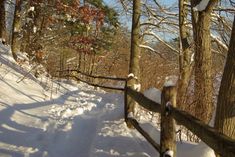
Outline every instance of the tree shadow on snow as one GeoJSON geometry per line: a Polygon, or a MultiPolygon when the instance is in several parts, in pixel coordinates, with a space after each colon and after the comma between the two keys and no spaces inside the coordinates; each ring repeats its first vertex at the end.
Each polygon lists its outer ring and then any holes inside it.
{"type": "MultiPolygon", "coordinates": [[[[38,102],[23,104],[15,104],[11,106],[0,101],[0,106],[4,108],[0,110],[0,147],[2,143],[9,145],[8,147],[13,149],[7,149],[1,148],[0,150],[0,154],[10,154],[14,157],[22,156],[22,151],[14,150],[16,147],[19,148],[21,147],[32,148],[36,150],[34,155],[39,157],[43,156],[42,152],[50,152],[46,142],[50,136],[54,136],[51,138],[55,138],[53,131],[51,132],[42,128],[36,128],[33,124],[26,126],[23,121],[19,120],[22,118],[27,119],[33,119],[28,123],[39,123],[49,125],[48,122],[49,117],[45,117],[27,112],[27,110],[36,109],[36,108],[45,107],[55,104],[64,104],[67,98],[78,92],[79,91],[71,91],[55,99],[42,102],[38,102]],[[17,121],[13,120],[13,116],[17,112],[18,114],[17,121]]],[[[66,138],[65,134],[66,132],[61,131],[56,134],[66,138]]],[[[53,142],[53,139],[50,140],[53,142]]]]}
{"type": "MultiPolygon", "coordinates": [[[[11,106],[2,102],[0,104],[3,108],[0,112],[0,144],[4,143],[13,149],[0,148],[0,154],[10,155],[16,157],[26,156],[27,150],[23,151],[15,150],[12,148],[32,148],[33,152],[27,156],[34,157],[94,157],[92,156],[99,157],[120,156],[126,157],[128,156],[143,157],[150,156],[146,152],[153,154],[157,154],[151,147],[147,147],[149,144],[145,140],[122,135],[117,131],[115,127],[124,127],[125,126],[123,118],[124,116],[124,107],[122,98],[122,94],[117,97],[110,93],[98,93],[91,90],[82,91],[78,90],[68,92],[55,99],[42,102],[36,102],[24,104],[15,104],[11,106]],[[63,105],[67,102],[72,100],[67,99],[72,96],[74,100],[76,96],[81,98],[79,100],[86,99],[87,103],[93,103],[98,105],[90,111],[84,112],[84,114],[77,116],[73,119],[70,130],[64,130],[56,128],[56,121],[50,117],[45,117],[42,115],[38,115],[27,111],[43,107],[48,107],[55,104],[63,105]],[[23,124],[26,122],[20,120],[21,117],[30,119],[28,123],[39,123],[46,126],[40,128],[36,128],[37,125],[33,125],[23,124]],[[111,135],[105,136],[101,133],[107,126],[111,135]],[[86,98],[86,95],[82,95],[81,92],[85,92],[87,94],[94,94],[94,99],[90,99],[86,98]],[[12,119],[16,112],[20,115],[19,120],[15,121],[12,119]]],[[[80,103],[74,101],[73,103],[80,103]]]]}

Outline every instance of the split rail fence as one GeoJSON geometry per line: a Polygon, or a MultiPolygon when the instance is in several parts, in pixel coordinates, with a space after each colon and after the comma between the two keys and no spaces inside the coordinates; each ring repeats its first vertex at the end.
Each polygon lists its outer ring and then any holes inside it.
{"type": "Polygon", "coordinates": [[[78,70],[65,70],[63,71],[56,71],[60,73],[60,77],[71,77],[79,81],[84,82],[95,87],[110,89],[124,92],[125,106],[125,120],[131,123],[134,128],[138,130],[153,147],[160,153],[160,157],[176,157],[176,122],[179,124],[184,126],[197,136],[217,153],[223,157],[235,157],[235,141],[229,137],[218,132],[213,128],[186,112],[181,110],[177,109],[176,100],[176,87],[172,86],[166,87],[163,88],[161,98],[161,104],[158,103],[151,100],[146,97],[141,93],[127,86],[127,78],[121,78],[98,76],[93,76],[82,72],[78,70]],[[152,137],[145,131],[133,117],[128,117],[127,108],[127,97],[129,96],[135,100],[139,105],[150,111],[162,114],[161,115],[161,127],[160,144],[154,141],[152,137]],[[102,79],[116,81],[121,81],[126,86],[120,87],[114,87],[102,85],[97,84],[86,81],[80,78],[79,75],[83,75],[92,79],[102,79]]]}

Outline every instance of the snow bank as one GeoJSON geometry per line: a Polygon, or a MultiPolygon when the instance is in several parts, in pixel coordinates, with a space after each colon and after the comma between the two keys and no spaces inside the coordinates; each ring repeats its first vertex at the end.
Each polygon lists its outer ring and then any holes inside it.
{"type": "MultiPolygon", "coordinates": [[[[177,144],[177,157],[215,157],[214,151],[203,142],[197,143],[188,142],[184,141],[182,143],[178,141],[177,144]]],[[[149,123],[141,123],[140,126],[147,132],[148,132],[151,137],[158,143],[160,143],[160,130],[157,130],[154,125],[155,124],[149,123]]]]}

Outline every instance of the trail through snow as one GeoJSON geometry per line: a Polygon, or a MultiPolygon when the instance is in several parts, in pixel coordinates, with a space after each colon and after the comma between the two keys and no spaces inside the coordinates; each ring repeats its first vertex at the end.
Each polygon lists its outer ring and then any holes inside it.
{"type": "Polygon", "coordinates": [[[124,122],[123,115],[123,99],[121,94],[114,94],[105,92],[102,90],[95,91],[92,87],[82,83],[78,84],[72,81],[64,81],[60,82],[60,88],[57,81],[51,82],[48,78],[44,77],[42,83],[30,74],[26,79],[19,83],[15,82],[23,77],[27,72],[13,61],[6,47],[0,46],[1,53],[0,60],[0,70],[0,156],[29,157],[94,157],[117,156],[134,156],[145,157],[149,154],[157,154],[153,148],[139,135],[134,131],[127,128],[124,122]],[[52,82],[54,86],[51,99],[51,90],[52,82]],[[149,146],[143,148],[140,143],[149,146]]]}
{"type": "MultiPolygon", "coordinates": [[[[124,112],[123,95],[119,94],[109,93],[102,90],[94,90],[94,88],[83,83],[77,83],[73,81],[62,80],[58,81],[52,81],[45,76],[40,79],[36,79],[31,73],[24,79],[21,82],[17,83],[28,72],[15,63],[6,47],[0,45],[0,143],[0,157],[108,157],[112,156],[129,157],[145,157],[158,156],[158,154],[148,142],[135,130],[131,130],[127,128],[123,118],[124,112]]],[[[178,156],[183,157],[194,156],[188,153],[191,151],[197,156],[206,157],[214,157],[208,153],[214,152],[206,146],[193,144],[182,144],[178,143],[178,156]]],[[[142,125],[155,139],[159,141],[159,131],[150,123],[143,123],[142,125]]]]}

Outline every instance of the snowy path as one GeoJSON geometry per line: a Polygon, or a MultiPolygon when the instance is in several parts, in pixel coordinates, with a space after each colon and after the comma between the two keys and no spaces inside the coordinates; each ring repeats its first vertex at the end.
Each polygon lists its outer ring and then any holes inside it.
{"type": "MultiPolygon", "coordinates": [[[[50,95],[50,91],[46,91],[34,80],[26,79],[19,83],[15,81],[23,76],[15,70],[6,65],[2,65],[0,72],[2,74],[7,71],[9,72],[1,78],[0,85],[2,89],[0,95],[0,156],[33,157],[79,157],[132,156],[142,157],[149,156],[140,145],[140,141],[148,145],[145,141],[136,136],[133,139],[133,131],[128,129],[124,123],[123,114],[123,103],[121,95],[108,93],[101,90],[96,91],[91,87],[85,84],[76,84],[69,82],[62,83],[58,93],[53,92],[53,99],[49,99],[50,95]]],[[[150,147],[148,148],[152,155],[155,151],[150,147]]]]}
{"type": "MultiPolygon", "coordinates": [[[[52,144],[52,145],[48,147],[56,147],[60,150],[53,148],[51,153],[48,154],[51,156],[69,156],[73,157],[78,156],[91,157],[126,156],[133,156],[140,157],[151,156],[146,154],[144,149],[140,146],[137,136],[133,138],[131,131],[126,126],[124,122],[123,115],[123,104],[122,100],[121,95],[107,93],[100,91],[96,93],[93,89],[89,90],[90,86],[82,85],[82,91],[78,91],[73,97],[70,97],[70,101],[75,100],[77,104],[82,104],[87,107],[83,108],[83,110],[88,110],[82,114],[74,116],[72,122],[71,130],[67,131],[67,138],[52,144]],[[61,148],[61,146],[63,143],[68,146],[61,148]]],[[[60,117],[60,120],[65,120],[64,117],[70,116],[68,113],[68,108],[64,108],[63,113],[60,117]]],[[[150,151],[152,155],[157,152],[150,147],[148,151],[150,151]]],[[[142,142],[147,145],[149,145],[144,140],[138,139],[142,142]]],[[[73,109],[80,110],[82,106],[73,109]]],[[[72,109],[70,113],[75,113],[72,109]]]]}
{"type": "MultiPolygon", "coordinates": [[[[77,89],[72,91],[68,91],[56,99],[47,101],[23,104],[15,104],[0,111],[1,125],[0,132],[1,149],[0,151],[3,156],[9,155],[10,156],[30,156],[75,157],[89,157],[98,156],[102,157],[115,155],[118,156],[148,156],[143,153],[144,151],[134,139],[124,124],[122,108],[123,108],[123,104],[117,96],[117,95],[101,92],[94,94],[92,90],[82,91],[77,89]]],[[[83,85],[85,89],[92,88],[85,85],[83,85]]],[[[73,87],[67,87],[71,89],[73,87]]]]}

